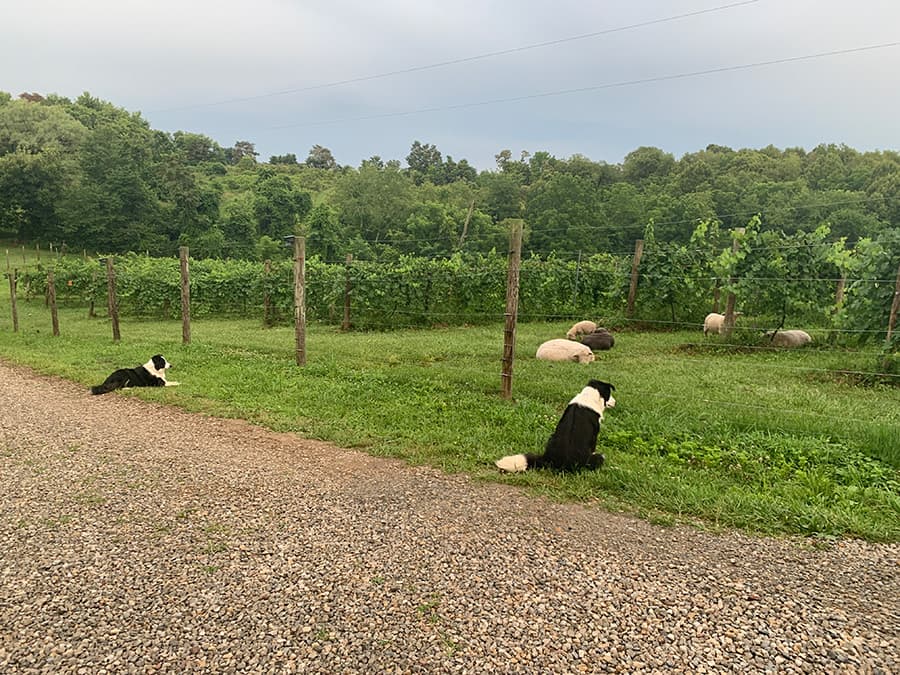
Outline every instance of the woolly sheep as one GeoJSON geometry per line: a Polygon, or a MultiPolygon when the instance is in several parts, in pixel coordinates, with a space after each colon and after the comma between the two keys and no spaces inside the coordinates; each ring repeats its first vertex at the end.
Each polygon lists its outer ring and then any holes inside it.
{"type": "Polygon", "coordinates": [[[811,336],[803,330],[785,330],[783,331],[769,331],[765,334],[772,345],[782,347],[798,347],[812,342],[811,336]]]}
{"type": "MultiPolygon", "coordinates": [[[[719,334],[723,334],[724,327],[725,315],[713,312],[708,314],[705,318],[703,326],[703,333],[705,337],[711,332],[719,334]]],[[[742,312],[734,312],[735,318],[741,316],[742,312]]]]}
{"type": "Polygon", "coordinates": [[[567,331],[566,336],[570,340],[581,334],[591,333],[597,329],[596,323],[588,320],[584,320],[576,323],[567,331]]]}
{"type": "Polygon", "coordinates": [[[564,339],[552,339],[541,344],[538,349],[536,355],[537,359],[552,361],[575,361],[581,363],[589,363],[595,360],[595,356],[589,347],[576,341],[564,339]]]}
{"type": "Polygon", "coordinates": [[[598,329],[582,337],[581,343],[589,347],[592,351],[603,350],[610,350],[614,345],[614,336],[605,328],[598,328],[598,329]]]}

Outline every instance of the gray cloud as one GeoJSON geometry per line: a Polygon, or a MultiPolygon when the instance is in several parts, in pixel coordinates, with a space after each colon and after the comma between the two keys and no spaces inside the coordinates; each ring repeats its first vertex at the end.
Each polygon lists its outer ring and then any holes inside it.
{"type": "Polygon", "coordinates": [[[225,146],[243,138],[255,142],[262,156],[292,152],[303,158],[314,143],[329,147],[341,163],[357,165],[370,155],[403,159],[414,139],[436,144],[442,152],[489,169],[498,150],[545,150],[562,157],[577,153],[614,163],[640,145],[655,145],[678,155],[716,143],[734,147],[811,146],[824,142],[846,143],[863,150],[896,146],[900,90],[894,85],[900,65],[900,47],[683,79],[453,109],[457,105],[678,74],[900,40],[900,4],[893,0],[764,0],[725,11],[423,71],[282,95],[268,94],[405,69],[594,32],[726,4],[727,0],[649,0],[643,3],[515,0],[445,2],[334,0],[314,2],[210,0],[139,2],[119,0],[16,0],[4,6],[0,32],[1,89],[14,94],[29,90],[77,97],[83,90],[145,115],[156,128],[206,133],[225,146]],[[398,114],[436,108],[442,111],[398,114]]]}

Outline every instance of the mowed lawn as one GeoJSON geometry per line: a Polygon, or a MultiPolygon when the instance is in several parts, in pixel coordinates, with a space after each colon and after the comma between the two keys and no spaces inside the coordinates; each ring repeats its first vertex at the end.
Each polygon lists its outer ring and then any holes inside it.
{"type": "Polygon", "coordinates": [[[49,313],[42,300],[19,301],[20,332],[12,333],[7,292],[0,292],[0,358],[89,385],[100,383],[112,369],[144,363],[150,355],[161,351],[175,366],[170,376],[183,386],[123,393],[211,414],[239,417],[276,429],[490,480],[514,483],[555,499],[580,500],[666,522],[686,521],[709,527],[738,527],[765,533],[794,533],[821,537],[854,536],[883,541],[900,541],[900,385],[863,383],[864,376],[835,371],[872,372],[876,366],[875,349],[826,349],[821,343],[796,351],[722,348],[696,331],[664,332],[617,331],[615,347],[590,364],[538,362],[533,355],[541,341],[564,335],[568,323],[531,323],[518,326],[512,401],[499,397],[503,325],[342,334],[335,326],[309,326],[306,367],[295,365],[293,327],[262,328],[258,319],[193,321],[191,345],[182,345],[180,321],[142,321],[121,317],[122,342],[113,344],[108,318],[88,319],[86,308],[60,309],[61,336],[53,338],[49,313]],[[492,462],[505,454],[540,451],[565,405],[593,377],[614,383],[618,406],[607,413],[598,443],[608,461],[602,470],[568,475],[539,471],[516,475],[499,474],[492,462]]]}

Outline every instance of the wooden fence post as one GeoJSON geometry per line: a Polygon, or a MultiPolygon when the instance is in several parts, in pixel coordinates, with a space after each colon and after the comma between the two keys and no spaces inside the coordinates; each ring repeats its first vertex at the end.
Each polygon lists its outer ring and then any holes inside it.
{"type": "MultiPolygon", "coordinates": [[[[842,272],[841,277],[837,280],[834,305],[831,310],[830,314],[832,318],[832,325],[834,325],[835,318],[839,315],[843,305],[845,293],[847,277],[846,272],[842,272]]],[[[828,336],[828,341],[832,346],[836,344],[838,339],[838,331],[831,331],[828,336]]]]}
{"type": "MultiPolygon", "coordinates": [[[[727,297],[723,325],[723,333],[727,338],[732,335],[735,323],[734,311],[736,299],[734,292],[729,292],[727,297]]],[[[734,237],[732,247],[732,252],[735,253],[739,250],[740,243],[737,237],[734,237]]],[[[745,228],[736,228],[737,234],[744,234],[745,228]]],[[[734,278],[730,276],[728,284],[733,284],[734,278]]]]}
{"type": "Polygon", "coordinates": [[[578,256],[576,267],[574,284],[573,295],[573,299],[572,304],[574,310],[577,306],[577,302],[578,286],[579,282],[580,272],[582,257],[582,251],[579,249],[578,256]]]}
{"type": "Polygon", "coordinates": [[[296,356],[296,364],[303,367],[306,363],[306,318],[305,295],[305,236],[297,236],[293,237],[294,253],[294,305],[296,356]]]}
{"type": "Polygon", "coordinates": [[[351,326],[350,320],[351,300],[350,294],[352,285],[350,272],[353,256],[352,254],[347,254],[346,259],[346,275],[345,282],[344,307],[342,327],[342,331],[349,331],[351,326]]]}
{"type": "Polygon", "coordinates": [[[639,265],[643,249],[644,241],[639,239],[635,243],[635,247],[631,273],[630,285],[626,309],[626,317],[630,319],[633,315],[639,274],[638,273],[639,265]]]}
{"type": "Polygon", "coordinates": [[[180,246],[179,250],[181,281],[181,299],[182,321],[182,340],[183,344],[190,344],[191,340],[190,313],[190,300],[189,271],[188,258],[189,250],[187,246],[180,246]]]}
{"type": "Polygon", "coordinates": [[[836,312],[840,310],[843,304],[847,278],[845,272],[839,280],[838,279],[835,295],[835,304],[834,311],[836,312]]]}
{"type": "Polygon", "coordinates": [[[10,295],[13,329],[13,333],[18,332],[18,325],[17,302],[16,296],[17,276],[17,270],[15,267],[9,275],[10,295]]]}
{"type": "Polygon", "coordinates": [[[97,282],[97,272],[95,268],[92,272],[91,288],[90,293],[89,309],[88,318],[96,318],[95,308],[95,304],[94,295],[96,290],[97,282]]]}
{"type": "Polygon", "coordinates": [[[520,265],[523,230],[523,222],[520,218],[512,221],[508,267],[503,356],[502,361],[501,388],[501,396],[505,399],[511,398],[512,392],[512,377],[514,358],[519,292],[520,265]]]}
{"type": "Polygon", "coordinates": [[[890,343],[897,316],[900,309],[900,266],[898,269],[895,285],[895,290],[889,316],[889,320],[886,337],[886,341],[889,345],[890,343]]]}
{"type": "Polygon", "coordinates": [[[48,301],[51,313],[52,327],[52,332],[53,336],[59,336],[59,325],[56,301],[56,296],[54,274],[53,270],[51,268],[48,272],[48,301]]]}
{"type": "Polygon", "coordinates": [[[106,260],[108,295],[108,311],[112,324],[113,340],[116,342],[120,341],[120,335],[117,303],[115,283],[115,272],[113,262],[113,258],[109,256],[106,260]]]}
{"type": "Polygon", "coordinates": [[[271,260],[268,259],[264,261],[264,278],[263,282],[264,292],[263,300],[264,308],[264,314],[263,325],[266,327],[271,327],[272,323],[272,315],[271,300],[269,290],[269,278],[271,274],[271,260]]]}

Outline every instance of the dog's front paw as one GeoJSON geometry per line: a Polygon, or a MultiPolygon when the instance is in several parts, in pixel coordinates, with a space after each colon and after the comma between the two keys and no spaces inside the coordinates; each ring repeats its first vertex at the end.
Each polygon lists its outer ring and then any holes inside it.
{"type": "Polygon", "coordinates": [[[180,382],[172,381],[167,381],[165,386],[176,386],[180,385],[180,382]]]}

